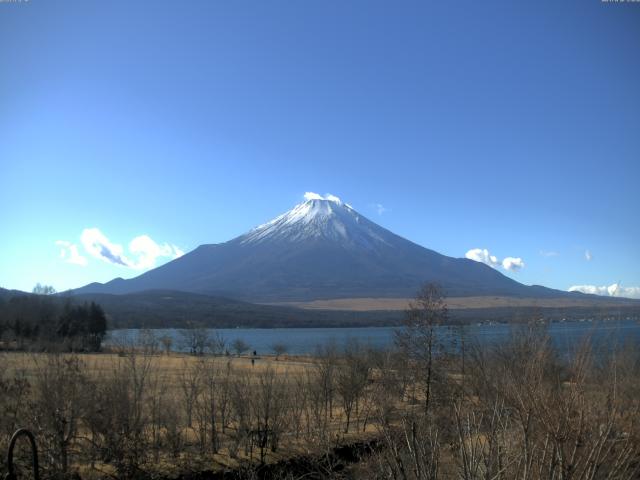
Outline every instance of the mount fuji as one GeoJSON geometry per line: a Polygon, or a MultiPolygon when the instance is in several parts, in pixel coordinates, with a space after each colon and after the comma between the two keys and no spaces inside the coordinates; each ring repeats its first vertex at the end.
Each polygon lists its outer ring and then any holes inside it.
{"type": "Polygon", "coordinates": [[[478,296],[496,296],[541,298],[574,296],[568,293],[537,286],[525,286],[484,264],[467,259],[448,257],[409,241],[372,222],[336,197],[309,194],[306,201],[274,219],[224,243],[203,245],[173,261],[128,280],[118,278],[104,284],[93,283],[73,291],[78,294],[93,293],[123,294],[152,290],[176,290],[202,294],[225,296],[253,302],[286,302],[354,298],[408,298],[413,296],[420,285],[426,282],[438,282],[449,296],[463,297],[478,296]]]}

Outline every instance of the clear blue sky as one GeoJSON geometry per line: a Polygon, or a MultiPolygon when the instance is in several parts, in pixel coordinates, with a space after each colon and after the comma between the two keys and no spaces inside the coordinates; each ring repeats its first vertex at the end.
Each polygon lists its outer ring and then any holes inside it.
{"type": "Polygon", "coordinates": [[[508,256],[521,258],[526,266],[517,272],[500,270],[522,282],[566,289],[573,285],[640,285],[640,4],[593,0],[409,2],[345,1],[70,1],[33,0],[0,4],[0,287],[30,290],[39,281],[61,290],[118,276],[130,277],[200,244],[225,241],[293,207],[307,190],[338,195],[364,215],[404,237],[448,255],[462,257],[472,248],[485,248],[500,260],[508,256]],[[81,240],[84,229],[122,249],[123,265],[100,260],[81,240]],[[148,254],[148,240],[135,253],[129,250],[130,241],[146,234],[163,254],[148,254]],[[69,263],[71,243],[87,265],[69,263]]]}

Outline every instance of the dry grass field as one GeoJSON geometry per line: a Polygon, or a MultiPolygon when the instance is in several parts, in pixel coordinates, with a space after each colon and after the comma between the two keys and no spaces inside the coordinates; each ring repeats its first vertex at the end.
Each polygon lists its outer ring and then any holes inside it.
{"type": "MultiPolygon", "coordinates": [[[[132,476],[140,469],[154,475],[171,476],[189,471],[237,469],[249,463],[275,462],[300,455],[319,454],[333,446],[369,438],[375,435],[375,426],[364,418],[372,414],[372,404],[358,405],[350,416],[348,429],[345,422],[344,403],[338,398],[333,360],[331,365],[321,366],[318,360],[307,357],[196,356],[177,354],[148,353],[133,350],[126,352],[75,354],[58,354],[7,352],[0,354],[1,378],[7,381],[7,392],[17,397],[2,399],[7,411],[13,413],[14,422],[4,422],[3,435],[8,435],[13,429],[25,426],[35,431],[41,447],[49,458],[59,457],[48,466],[53,471],[74,471],[87,478],[132,476]],[[132,460],[127,449],[133,449],[131,441],[144,448],[132,460]],[[25,387],[11,389],[10,381],[19,379],[25,387]],[[122,451],[107,455],[101,461],[100,456],[108,449],[122,451]],[[66,431],[66,424],[75,424],[74,429],[66,431]],[[67,450],[62,459],[61,447],[67,450]],[[46,414],[54,417],[45,421],[46,414]],[[131,431],[118,432],[119,428],[131,431]]],[[[353,401],[360,401],[365,385],[361,380],[352,395],[353,401]]],[[[0,443],[3,448],[8,437],[4,437],[0,443]]]]}
{"type": "Polygon", "coordinates": [[[5,450],[10,433],[18,427],[29,427],[36,435],[41,454],[42,475],[46,478],[174,478],[195,473],[233,470],[244,478],[257,478],[257,468],[295,458],[310,458],[303,472],[281,471],[275,478],[349,478],[421,480],[452,479],[606,479],[633,480],[640,474],[640,355],[635,345],[603,355],[592,354],[588,342],[569,359],[555,350],[541,326],[521,327],[506,344],[463,350],[457,355],[443,354],[433,334],[433,325],[422,323],[408,327],[409,333],[394,351],[373,351],[352,343],[340,351],[326,349],[313,357],[239,357],[167,354],[135,348],[97,354],[0,353],[0,450],[5,450]],[[334,470],[328,460],[337,447],[374,440],[376,449],[352,468],[334,470]]]}
{"type": "MultiPolygon", "coordinates": [[[[309,369],[312,363],[312,358],[304,356],[284,356],[278,359],[271,355],[256,357],[254,365],[249,354],[244,356],[211,356],[206,359],[208,365],[214,368],[220,368],[230,366],[235,372],[245,372],[253,375],[261,373],[270,369],[278,374],[298,375],[309,369]]],[[[155,353],[146,357],[151,359],[154,369],[162,371],[163,377],[170,381],[170,387],[176,387],[173,382],[188,369],[202,363],[202,357],[172,352],[168,354],[155,353]]],[[[34,376],[37,370],[37,366],[46,358],[47,354],[23,352],[1,352],[0,358],[4,366],[5,374],[10,375],[19,374],[24,375],[28,378],[34,376]]],[[[116,352],[107,352],[103,353],[87,353],[79,355],[84,365],[85,373],[92,377],[97,377],[112,370],[115,364],[123,361],[127,356],[116,352]]],[[[78,355],[68,354],[67,357],[77,357],[78,355]]]]}
{"type": "MultiPolygon", "coordinates": [[[[621,305],[638,305],[638,301],[621,299],[609,300],[601,298],[550,298],[546,299],[491,296],[472,296],[468,297],[447,297],[446,302],[449,310],[534,307],[541,308],[570,308],[580,307],[591,308],[596,307],[600,308],[617,307],[621,305]]],[[[317,300],[305,302],[283,302],[272,305],[281,305],[292,306],[305,309],[363,311],[403,311],[407,309],[409,304],[413,299],[407,298],[345,298],[343,299],[335,299],[317,300]]]]}

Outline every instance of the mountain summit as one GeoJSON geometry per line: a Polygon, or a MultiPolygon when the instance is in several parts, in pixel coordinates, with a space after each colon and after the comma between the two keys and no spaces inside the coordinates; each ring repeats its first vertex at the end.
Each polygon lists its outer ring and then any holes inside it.
{"type": "Polygon", "coordinates": [[[75,293],[105,293],[120,294],[155,289],[175,290],[227,296],[257,302],[268,302],[361,297],[412,297],[423,282],[432,281],[440,283],[449,296],[483,296],[490,295],[535,297],[566,296],[567,293],[535,286],[529,287],[512,280],[491,267],[468,259],[447,257],[400,237],[369,220],[338,198],[307,193],[306,200],[289,211],[225,243],[203,245],[183,256],[132,279],[126,280],[119,278],[104,284],[94,283],[78,289],[75,293]]]}
{"type": "Polygon", "coordinates": [[[311,198],[267,223],[259,226],[237,239],[240,243],[248,245],[266,242],[281,242],[296,244],[317,240],[336,243],[341,245],[345,248],[356,249],[360,248],[372,249],[381,244],[389,244],[389,232],[358,214],[352,207],[341,202],[339,198],[333,195],[326,198],[311,198]]]}

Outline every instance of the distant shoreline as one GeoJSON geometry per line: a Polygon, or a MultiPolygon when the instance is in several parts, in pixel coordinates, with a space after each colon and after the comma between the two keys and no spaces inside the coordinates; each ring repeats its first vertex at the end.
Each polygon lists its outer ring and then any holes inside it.
{"type": "MultiPolygon", "coordinates": [[[[452,310],[465,309],[538,307],[543,308],[601,307],[640,306],[640,302],[632,299],[618,298],[614,300],[603,298],[539,298],[492,296],[471,296],[469,297],[447,297],[446,301],[448,308],[452,310]]],[[[389,311],[406,310],[412,298],[371,298],[349,298],[303,301],[260,303],[265,305],[293,307],[310,310],[375,311],[389,311]]]]}

